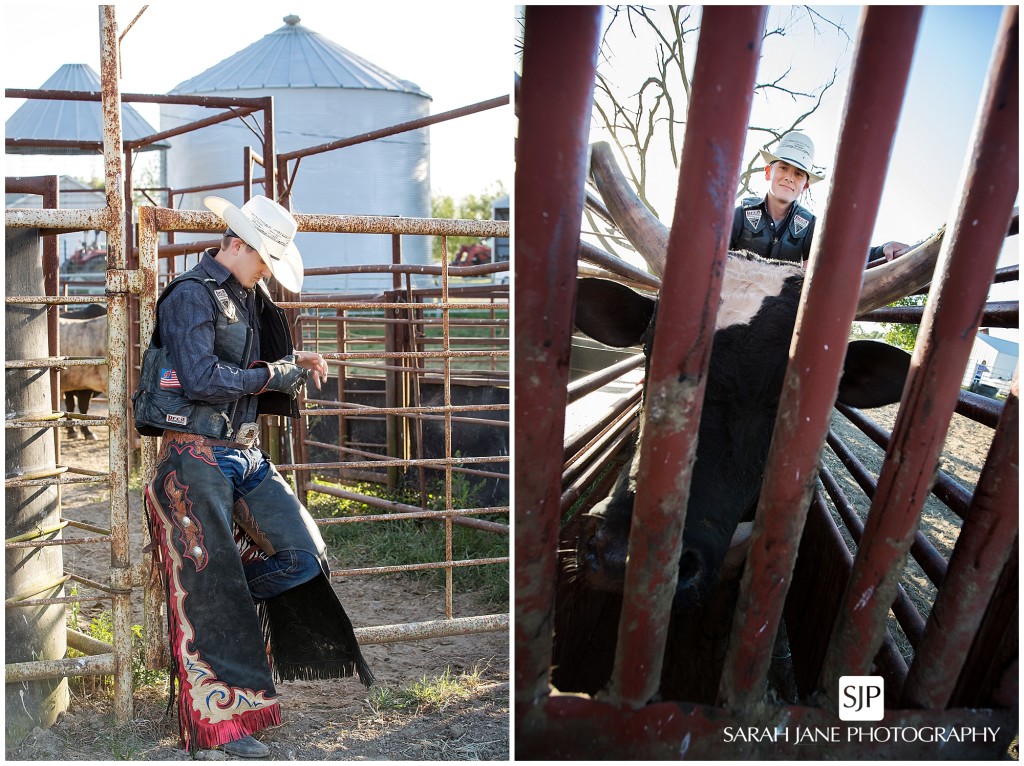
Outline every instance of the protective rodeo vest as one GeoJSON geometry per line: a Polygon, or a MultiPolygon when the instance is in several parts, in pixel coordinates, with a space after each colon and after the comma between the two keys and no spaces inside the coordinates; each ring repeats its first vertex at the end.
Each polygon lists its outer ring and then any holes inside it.
{"type": "MultiPolygon", "coordinates": [[[[159,324],[154,329],[150,344],[143,358],[139,386],[133,397],[135,428],[144,436],[159,436],[167,429],[192,433],[219,439],[229,439],[232,435],[231,421],[236,402],[213,404],[194,400],[187,397],[178,379],[174,363],[168,349],[159,345],[159,324]]],[[[223,289],[215,289],[216,281],[188,271],[176,279],[167,287],[157,303],[157,312],[161,302],[179,283],[190,280],[199,282],[204,285],[219,308],[215,325],[214,353],[221,361],[244,369],[251,363],[252,330],[246,322],[240,321],[236,308],[223,289]]]]}
{"type": "Polygon", "coordinates": [[[786,219],[782,221],[774,231],[770,224],[762,202],[759,201],[752,205],[742,205],[735,210],[731,249],[751,251],[764,258],[799,263],[808,257],[814,228],[815,216],[803,207],[795,204],[786,219]]]}

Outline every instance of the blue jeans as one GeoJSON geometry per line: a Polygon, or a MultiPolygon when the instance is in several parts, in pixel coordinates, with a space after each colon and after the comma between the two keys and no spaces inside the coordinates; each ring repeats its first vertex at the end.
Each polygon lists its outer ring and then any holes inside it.
{"type": "MultiPolygon", "coordinates": [[[[276,553],[265,560],[258,560],[244,567],[250,592],[255,600],[265,600],[311,580],[321,573],[320,562],[308,552],[297,550],[287,550],[276,553]]],[[[223,474],[232,483],[235,501],[256,489],[268,474],[271,463],[257,447],[244,450],[213,446],[214,456],[223,474]]]]}

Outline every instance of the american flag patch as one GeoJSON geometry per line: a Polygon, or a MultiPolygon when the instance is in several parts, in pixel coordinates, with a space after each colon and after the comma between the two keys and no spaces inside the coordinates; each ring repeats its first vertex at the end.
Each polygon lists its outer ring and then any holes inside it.
{"type": "Polygon", "coordinates": [[[161,369],[159,388],[181,388],[181,386],[176,371],[173,369],[161,369]]]}

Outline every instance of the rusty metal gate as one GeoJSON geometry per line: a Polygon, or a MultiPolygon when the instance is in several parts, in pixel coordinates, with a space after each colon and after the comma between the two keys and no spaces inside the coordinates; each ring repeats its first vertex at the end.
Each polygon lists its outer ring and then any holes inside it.
{"type": "MultiPolygon", "coordinates": [[[[660,305],[656,341],[647,377],[647,397],[661,396],[682,376],[697,383],[680,399],[671,423],[646,421],[639,454],[658,449],[659,461],[641,461],[611,684],[597,697],[559,693],[551,684],[560,517],[628,437],[640,396],[637,389],[593,428],[563,440],[562,415],[569,399],[643,362],[634,358],[567,388],[577,258],[597,260],[579,241],[588,153],[587,141],[600,28],[600,8],[529,8],[526,13],[517,154],[516,455],[529,455],[530,471],[516,470],[516,743],[519,758],[781,758],[927,757],[939,751],[915,739],[847,738],[783,753],[768,736],[724,744],[723,727],[752,727],[759,732],[796,727],[826,730],[845,724],[837,716],[838,679],[845,675],[868,675],[875,659],[888,683],[884,727],[997,727],[1001,735],[985,742],[947,742],[941,757],[1000,757],[1017,731],[1017,383],[1003,406],[980,407],[976,398],[960,395],[960,381],[993,278],[1018,184],[1018,10],[1006,9],[984,94],[955,218],[930,246],[941,247],[907,385],[891,436],[848,411],[887,453],[877,482],[846,460],[873,500],[863,531],[849,518],[858,553],[852,557],[816,489],[819,456],[826,441],[842,359],[827,350],[845,347],[854,316],[868,240],[857,220],[875,219],[922,9],[870,7],[864,12],[826,214],[812,252],[765,478],[714,704],[652,700],[658,691],[684,520],[675,508],[685,507],[710,347],[765,8],[704,8],[663,290],[699,300],[660,305]],[[946,431],[955,408],[997,429],[974,496],[946,478],[934,488],[965,520],[950,562],[913,538],[946,431]],[[910,669],[888,645],[887,618],[910,546],[939,588],[928,622],[899,602],[894,609],[916,652],[910,669]],[[806,623],[793,622],[790,638],[811,703],[789,706],[768,701],[765,681],[783,611],[795,594],[806,623]]],[[[823,482],[845,519],[844,502],[827,473],[823,482]]],[[[647,275],[619,271],[619,277],[658,287],[647,275]]],[[[842,456],[842,442],[829,436],[828,442],[842,456]]]]}
{"type": "MultiPolygon", "coordinates": [[[[85,416],[109,431],[109,471],[97,474],[57,463],[51,469],[7,475],[7,493],[73,485],[95,485],[109,489],[111,501],[109,529],[62,518],[54,528],[39,528],[5,541],[9,560],[69,545],[110,545],[111,557],[108,582],[62,574],[29,592],[8,593],[5,605],[9,615],[68,605],[111,601],[113,618],[111,646],[68,629],[67,644],[87,655],[73,660],[56,656],[6,664],[6,684],[92,675],[114,676],[114,716],[119,723],[132,718],[131,599],[141,586],[144,592],[147,658],[152,666],[161,666],[163,621],[159,615],[162,594],[150,568],[132,560],[129,544],[128,482],[133,433],[127,420],[129,376],[138,359],[138,339],[148,339],[152,331],[157,292],[173,268],[159,269],[158,260],[196,251],[196,246],[160,246],[159,232],[224,230],[214,214],[145,207],[138,210],[139,267],[128,261],[135,228],[129,225],[130,184],[125,167],[132,148],[122,142],[117,23],[113,6],[99,6],[106,207],[95,210],[59,210],[55,179],[8,179],[8,190],[44,194],[43,210],[6,210],[7,230],[41,230],[46,275],[56,275],[55,232],[95,230],[106,231],[108,246],[105,297],[108,313],[107,357],[68,359],[56,346],[56,306],[97,301],[96,296],[60,296],[58,286],[47,281],[40,294],[5,295],[6,304],[49,319],[49,358],[5,359],[7,375],[105,363],[109,371],[108,416],[85,416]],[[97,593],[64,595],[62,588],[70,580],[97,593]],[[77,527],[94,536],[65,539],[60,532],[77,527]],[[139,304],[138,331],[130,318],[135,300],[139,304]]],[[[485,461],[495,467],[483,473],[508,477],[507,453],[482,458],[452,454],[452,422],[492,411],[506,418],[487,421],[492,428],[507,429],[508,404],[473,407],[456,404],[449,397],[454,359],[484,360],[489,384],[508,387],[508,286],[495,286],[476,296],[449,284],[449,278],[508,270],[507,263],[482,268],[417,267],[402,265],[398,249],[396,263],[375,270],[437,274],[437,293],[409,291],[409,303],[390,298],[384,309],[408,312],[410,324],[424,325],[426,312],[434,312],[443,327],[436,349],[397,348],[363,354],[342,348],[324,354],[338,367],[377,357],[388,366],[422,369],[426,360],[437,365],[432,372],[443,382],[444,398],[440,405],[372,408],[374,413],[397,419],[438,417],[444,422],[445,446],[442,457],[372,460],[373,467],[389,464],[442,472],[446,488],[443,511],[402,506],[393,513],[333,520],[325,523],[386,522],[393,519],[434,519],[447,539],[445,560],[385,568],[389,571],[440,569],[447,571],[445,619],[398,625],[358,628],[357,636],[365,644],[508,630],[509,614],[457,616],[453,607],[452,570],[467,566],[508,566],[509,556],[469,560],[455,559],[451,542],[453,524],[471,523],[507,536],[508,525],[474,518],[482,514],[508,514],[508,507],[459,508],[452,491],[452,474],[477,471],[472,464],[485,461]],[[491,341],[472,350],[453,347],[455,314],[474,307],[490,312],[491,341]]],[[[508,221],[461,221],[363,216],[298,216],[299,231],[403,235],[509,237],[508,221]]],[[[306,400],[302,421],[294,433],[278,422],[264,428],[276,458],[296,448],[299,460],[279,466],[294,473],[301,491],[323,489],[303,477],[323,465],[307,462],[306,417],[352,416],[342,402],[334,409],[306,400]]],[[[317,302],[301,299],[281,303],[293,320],[297,348],[303,348],[304,325],[317,322],[319,311],[373,310],[374,304],[358,298],[317,302]]],[[[37,440],[55,429],[81,424],[81,418],[33,412],[6,414],[5,429],[37,440]]],[[[248,151],[245,162],[265,164],[264,187],[278,189],[269,98],[246,104],[246,113],[265,109],[265,162],[248,151]]],[[[508,103],[505,97],[428,118],[429,124],[508,103]]],[[[142,476],[150,476],[155,463],[155,439],[142,439],[142,476]]],[[[30,94],[14,91],[8,97],[91,98],[93,94],[63,93],[30,94]]],[[[386,569],[332,571],[333,576],[373,575],[386,569]]],[[[185,127],[190,130],[229,118],[229,113],[185,127]]],[[[411,122],[380,133],[385,135],[421,127],[411,122]]],[[[231,106],[230,99],[215,99],[203,106],[231,106]]],[[[253,180],[250,171],[244,181],[248,198],[253,180]]],[[[133,96],[133,100],[160,100],[168,97],[133,96]]],[[[348,142],[357,143],[379,137],[371,134],[348,142]]],[[[346,461],[345,469],[358,468],[359,462],[346,461]]],[[[358,496],[369,505],[374,498],[358,496]]],[[[288,156],[280,164],[286,173],[288,156]]],[[[51,398],[58,392],[53,380],[51,398]]]]}

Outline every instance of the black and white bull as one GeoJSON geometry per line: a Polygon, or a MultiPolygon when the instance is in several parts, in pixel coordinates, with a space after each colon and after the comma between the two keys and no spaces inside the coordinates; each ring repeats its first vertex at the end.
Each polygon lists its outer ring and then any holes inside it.
{"type": "MultiPolygon", "coordinates": [[[[729,253],[708,371],[673,607],[674,612],[703,604],[714,589],[731,543],[738,544],[746,537],[743,522],[752,519],[760,490],[787,364],[804,274],[798,265],[765,260],[748,253],[729,253]]],[[[635,449],[610,494],[584,516],[577,554],[578,573],[587,587],[614,592],[622,592],[639,454],[635,449]]],[[[578,280],[576,327],[596,340],[611,346],[651,345],[657,302],[615,282],[598,279],[578,280]]],[[[853,341],[849,346],[837,400],[860,409],[899,402],[909,364],[908,353],[877,341],[853,341]]]]}
{"type": "MultiPolygon", "coordinates": [[[[798,265],[764,260],[748,253],[728,253],[712,346],[682,540],[682,550],[660,689],[665,698],[714,703],[745,550],[767,460],[805,274],[798,265]]],[[[626,559],[636,486],[638,452],[634,446],[610,494],[581,517],[571,520],[563,531],[562,579],[559,584],[552,680],[559,690],[596,693],[610,678],[623,593],[626,559]]],[[[575,322],[580,330],[611,346],[651,345],[658,303],[609,280],[579,279],[575,322]]],[[[611,219],[658,277],[665,268],[668,230],[633,193],[605,144],[593,145],[591,174],[611,219]]],[[[859,409],[899,401],[909,366],[907,353],[878,342],[853,342],[848,346],[838,399],[859,409]]],[[[901,258],[865,272],[857,314],[863,314],[917,291],[929,283],[943,238],[942,230],[901,258]]]]}
{"type": "MultiPolygon", "coordinates": [[[[88,318],[62,316],[59,320],[60,355],[76,358],[83,357],[105,357],[107,353],[107,318],[105,314],[88,318]]],[[[87,415],[91,398],[95,394],[106,394],[108,387],[108,370],[106,365],[95,365],[79,366],[66,367],[60,375],[60,391],[64,398],[66,410],[69,414],[77,411],[87,415]]],[[[96,438],[84,424],[81,431],[86,439],[92,440],[96,438]]],[[[68,438],[77,438],[76,428],[68,428],[68,438]]]]}

